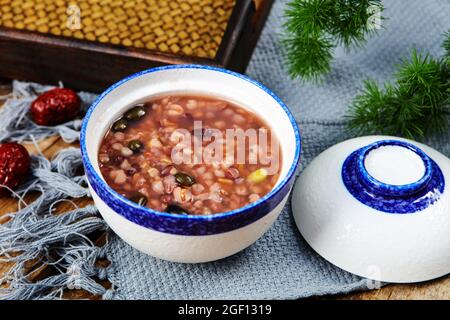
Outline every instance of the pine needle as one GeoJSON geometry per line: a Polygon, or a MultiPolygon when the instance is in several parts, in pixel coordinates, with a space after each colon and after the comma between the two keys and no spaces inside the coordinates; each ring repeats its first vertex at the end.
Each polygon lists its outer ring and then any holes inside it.
{"type": "Polygon", "coordinates": [[[450,62],[450,30],[446,32],[445,37],[446,37],[443,44],[443,47],[446,51],[446,58],[449,64],[450,62]]]}
{"type": "Polygon", "coordinates": [[[448,129],[448,125],[450,85],[450,66],[443,60],[432,59],[429,55],[423,55],[414,50],[411,59],[403,61],[395,74],[396,80],[395,84],[386,83],[384,90],[380,89],[374,81],[365,81],[365,87],[361,94],[356,97],[348,112],[349,128],[358,134],[385,134],[402,136],[408,138],[423,138],[427,135],[442,133],[448,129]]]}
{"type": "Polygon", "coordinates": [[[309,38],[303,37],[292,37],[284,40],[284,44],[287,49],[289,72],[293,78],[300,75],[312,81],[318,81],[320,74],[327,73],[330,69],[330,62],[332,58],[332,54],[333,46],[329,39],[318,36],[309,38]]]}
{"type": "Polygon", "coordinates": [[[334,48],[340,43],[347,49],[353,46],[361,46],[367,36],[373,34],[375,30],[371,19],[383,10],[381,0],[294,0],[288,4],[285,12],[286,22],[284,26],[286,34],[282,42],[286,49],[289,71],[292,78],[301,77],[307,80],[317,80],[329,71],[333,56],[334,48]]]}
{"type": "Polygon", "coordinates": [[[335,18],[331,20],[330,33],[334,36],[338,42],[348,48],[353,45],[360,46],[365,43],[366,37],[375,34],[375,27],[370,25],[372,16],[382,11],[383,7],[380,1],[366,0],[349,0],[347,1],[335,1],[335,10],[334,14],[335,18]]]}

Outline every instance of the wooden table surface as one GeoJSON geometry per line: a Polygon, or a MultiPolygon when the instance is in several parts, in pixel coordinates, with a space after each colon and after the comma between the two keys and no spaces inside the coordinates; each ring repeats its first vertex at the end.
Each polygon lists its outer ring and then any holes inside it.
{"type": "MultiPolygon", "coordinates": [[[[343,295],[320,297],[327,299],[343,299],[347,300],[374,299],[443,299],[450,300],[450,276],[423,283],[403,285],[403,284],[388,285],[380,289],[343,295]]],[[[49,158],[59,150],[70,145],[64,143],[59,137],[51,137],[39,143],[39,147],[45,156],[49,158]]],[[[17,201],[11,198],[0,198],[0,222],[2,215],[17,210],[17,201]]],[[[67,290],[65,297],[71,299],[100,299],[81,290],[67,290]]],[[[80,207],[90,204],[92,200],[88,198],[74,199],[76,204],[80,207]]],[[[39,279],[45,277],[49,272],[44,266],[41,272],[37,272],[32,279],[39,279]]],[[[6,94],[11,90],[10,86],[4,84],[0,86],[0,96],[6,94]]],[[[4,263],[0,263],[0,275],[10,268],[10,264],[4,263]]],[[[64,204],[57,208],[61,212],[72,209],[69,204],[64,204]]],[[[30,153],[36,153],[36,147],[27,144],[26,147],[30,153]]],[[[105,281],[101,283],[106,287],[109,287],[109,283],[105,281]]],[[[71,146],[78,146],[76,143],[71,146]]],[[[101,238],[96,240],[101,242],[101,238]]],[[[103,261],[102,263],[108,263],[103,261]]]]}

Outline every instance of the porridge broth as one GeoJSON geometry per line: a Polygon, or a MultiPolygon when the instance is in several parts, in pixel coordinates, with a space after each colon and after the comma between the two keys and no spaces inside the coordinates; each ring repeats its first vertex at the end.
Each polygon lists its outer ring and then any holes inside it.
{"type": "MultiPolygon", "coordinates": [[[[123,196],[141,205],[160,211],[185,214],[204,215],[234,210],[257,200],[272,190],[279,177],[281,166],[281,152],[278,141],[267,124],[253,113],[233,103],[212,97],[184,95],[172,95],[151,99],[128,110],[114,122],[102,141],[98,155],[100,170],[108,185],[123,196]],[[252,140],[246,137],[243,143],[239,144],[238,138],[233,137],[234,146],[227,145],[227,129],[253,129],[257,132],[266,132],[267,149],[262,148],[261,139],[252,140]],[[202,146],[204,152],[212,142],[218,143],[224,155],[217,160],[206,162],[202,153],[196,152],[195,146],[202,146]],[[237,159],[239,152],[245,154],[245,161],[237,159]],[[179,162],[181,155],[188,157],[190,161],[179,162]],[[201,123],[201,130],[195,125],[201,123]],[[182,141],[183,136],[191,138],[182,141]],[[268,159],[272,165],[269,170],[268,159]],[[222,138],[215,134],[222,133],[222,138]],[[174,156],[174,147],[177,151],[174,156]]],[[[212,155],[218,154],[213,150],[212,155]]]]}

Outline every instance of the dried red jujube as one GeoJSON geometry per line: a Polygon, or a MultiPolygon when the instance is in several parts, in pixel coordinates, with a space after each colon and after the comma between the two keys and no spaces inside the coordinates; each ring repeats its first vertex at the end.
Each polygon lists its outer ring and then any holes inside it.
{"type": "Polygon", "coordinates": [[[63,123],[72,120],[79,115],[81,103],[81,101],[77,93],[70,89],[64,88],[55,88],[40,95],[32,102],[31,109],[31,115],[34,122],[39,125],[51,126],[63,123]]]}
{"type": "MultiPolygon", "coordinates": [[[[30,167],[30,157],[27,150],[21,145],[16,143],[5,143],[0,145],[0,184],[4,185],[13,190],[15,190],[25,179],[29,171],[30,167]]],[[[10,193],[6,188],[0,187],[0,195],[6,195],[10,193]]]]}

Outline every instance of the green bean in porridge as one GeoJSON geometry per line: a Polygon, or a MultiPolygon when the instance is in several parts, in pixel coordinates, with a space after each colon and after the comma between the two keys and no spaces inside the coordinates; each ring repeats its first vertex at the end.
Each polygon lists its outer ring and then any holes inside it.
{"type": "Polygon", "coordinates": [[[99,150],[98,159],[101,172],[108,185],[125,197],[141,205],[160,211],[182,214],[204,215],[233,210],[258,200],[273,188],[279,177],[281,166],[281,151],[278,141],[268,125],[260,118],[250,111],[228,101],[206,96],[171,95],[171,96],[158,97],[132,107],[113,123],[103,139],[99,150]]]}

